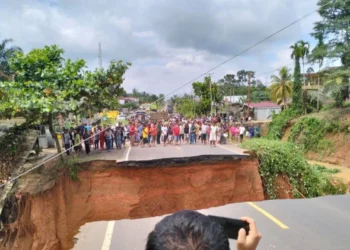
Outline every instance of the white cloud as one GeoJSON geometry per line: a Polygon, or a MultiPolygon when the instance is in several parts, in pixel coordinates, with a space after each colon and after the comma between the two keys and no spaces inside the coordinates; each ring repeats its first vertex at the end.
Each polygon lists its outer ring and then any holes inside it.
{"type": "MultiPolygon", "coordinates": [[[[53,1],[25,0],[1,0],[0,5],[0,39],[11,38],[26,51],[54,43],[66,50],[66,57],[85,59],[90,67],[97,67],[98,43],[102,42],[102,51],[104,66],[109,60],[116,59],[131,61],[133,65],[126,74],[125,87],[129,90],[135,88],[156,93],[168,93],[265,37],[305,14],[315,9],[317,0],[302,1],[286,0],[242,0],[238,1],[224,0],[189,1],[185,0],[172,1],[156,0],[136,0],[132,1],[112,0],[99,1],[91,0],[57,0],[53,1]]],[[[301,39],[311,40],[309,35],[315,22],[320,18],[314,14],[239,57],[238,57],[214,71],[213,79],[217,80],[229,73],[235,73],[241,69],[257,71],[257,75],[285,65],[291,62],[289,45],[301,39]]],[[[190,91],[190,86],[179,92],[190,91]]]]}

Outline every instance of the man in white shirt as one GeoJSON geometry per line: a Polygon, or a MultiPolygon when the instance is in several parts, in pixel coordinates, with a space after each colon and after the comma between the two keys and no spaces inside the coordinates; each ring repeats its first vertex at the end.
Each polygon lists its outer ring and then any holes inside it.
{"type": "Polygon", "coordinates": [[[240,142],[244,141],[243,140],[244,133],[246,129],[245,128],[242,123],[239,128],[240,136],[240,142]]]}
{"type": "Polygon", "coordinates": [[[182,122],[179,127],[180,131],[179,131],[180,145],[183,141],[184,143],[184,125],[182,122]]]}
{"type": "Polygon", "coordinates": [[[165,123],[164,123],[161,129],[162,133],[163,141],[165,147],[167,142],[168,136],[168,128],[165,123]]]}

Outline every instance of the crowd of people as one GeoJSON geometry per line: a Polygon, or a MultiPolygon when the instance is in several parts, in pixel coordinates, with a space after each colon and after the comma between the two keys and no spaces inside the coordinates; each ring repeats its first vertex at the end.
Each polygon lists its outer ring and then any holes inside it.
{"type": "Polygon", "coordinates": [[[71,148],[74,144],[74,150],[78,155],[84,146],[86,154],[90,154],[91,146],[96,150],[105,150],[110,151],[115,148],[120,149],[125,146],[125,142],[129,140],[132,147],[138,146],[143,147],[154,147],[157,145],[175,145],[188,144],[193,145],[199,143],[216,147],[217,144],[226,144],[228,140],[239,143],[243,141],[244,137],[260,137],[260,126],[245,121],[235,122],[231,120],[225,120],[219,117],[204,117],[193,119],[186,119],[179,117],[172,117],[166,120],[159,121],[143,120],[129,120],[126,124],[118,123],[114,126],[100,125],[92,126],[82,123],[75,128],[64,129],[62,137],[64,146],[68,155],[72,152],[71,148]]]}

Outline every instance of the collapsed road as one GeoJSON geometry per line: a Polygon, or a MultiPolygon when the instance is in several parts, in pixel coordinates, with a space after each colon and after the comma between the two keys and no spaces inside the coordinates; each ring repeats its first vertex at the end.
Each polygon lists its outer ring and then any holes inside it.
{"type": "MultiPolygon", "coordinates": [[[[87,223],[97,221],[111,221],[95,234],[78,235],[78,243],[74,248],[81,249],[142,249],[148,232],[161,217],[155,217],[186,209],[200,210],[206,213],[235,217],[247,215],[257,220],[259,227],[265,233],[261,249],[282,249],[294,249],[298,241],[288,242],[292,236],[308,237],[308,233],[314,237],[319,234],[320,230],[315,224],[315,215],[310,221],[306,218],[302,204],[303,200],[292,200],[284,202],[301,202],[296,205],[284,203],[280,212],[276,203],[240,203],[248,201],[261,201],[265,199],[261,178],[258,169],[258,160],[247,155],[237,154],[223,148],[211,148],[199,146],[163,147],[125,150],[125,156],[132,161],[119,162],[104,160],[89,161],[79,164],[79,181],[72,181],[67,174],[40,179],[41,174],[35,173],[20,182],[21,196],[19,216],[13,226],[13,234],[7,247],[13,249],[71,249],[74,245],[74,239],[80,227],[87,223]],[[293,226],[302,224],[302,228],[310,228],[310,232],[293,226]],[[100,245],[87,244],[89,239],[100,245]],[[281,239],[286,239],[281,247],[281,239]],[[290,210],[294,208],[295,214],[290,210]],[[286,217],[285,211],[289,211],[286,217]]],[[[331,213],[338,210],[338,213],[328,217],[342,226],[340,212],[349,200],[345,195],[340,202],[341,206],[328,207],[335,202],[320,202],[324,206],[306,205],[315,209],[317,215],[326,215],[325,205],[331,213]]],[[[337,231],[337,235],[330,234],[322,240],[336,241],[338,248],[342,247],[344,234],[337,231]]],[[[330,248],[319,248],[327,244],[307,245],[312,241],[305,239],[306,248],[328,249],[330,248]]],[[[290,198],[281,189],[279,198],[290,198]]],[[[288,189],[288,184],[282,185],[283,189],[288,189]]],[[[93,222],[88,227],[95,227],[93,222]]],[[[321,236],[327,230],[321,231],[321,236]]],[[[80,230],[84,232],[84,227],[80,230]]]]}

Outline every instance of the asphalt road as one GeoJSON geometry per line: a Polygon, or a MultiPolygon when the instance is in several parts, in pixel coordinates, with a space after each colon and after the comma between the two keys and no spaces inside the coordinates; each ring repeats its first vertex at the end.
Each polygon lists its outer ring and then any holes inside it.
{"type": "MultiPolygon", "coordinates": [[[[286,200],[278,200],[248,203],[237,203],[198,211],[204,214],[217,215],[234,218],[245,216],[251,217],[256,221],[259,231],[264,235],[257,249],[272,250],[283,249],[287,250],[304,249],[327,250],[331,249],[338,250],[350,249],[350,238],[349,234],[350,222],[350,195],[329,196],[312,199],[286,200]]],[[[120,249],[133,250],[144,249],[148,233],[153,229],[155,224],[163,217],[148,218],[132,220],[123,220],[108,222],[96,222],[85,225],[81,228],[81,233],[77,235],[78,241],[74,249],[94,250],[98,249],[105,250],[120,249]]],[[[227,154],[242,153],[242,151],[234,146],[218,147],[182,145],[183,146],[173,146],[150,148],[133,148],[124,156],[129,160],[141,160],[170,157],[181,157],[204,154],[227,154]]],[[[235,249],[235,241],[230,240],[231,249],[235,249]]]]}

